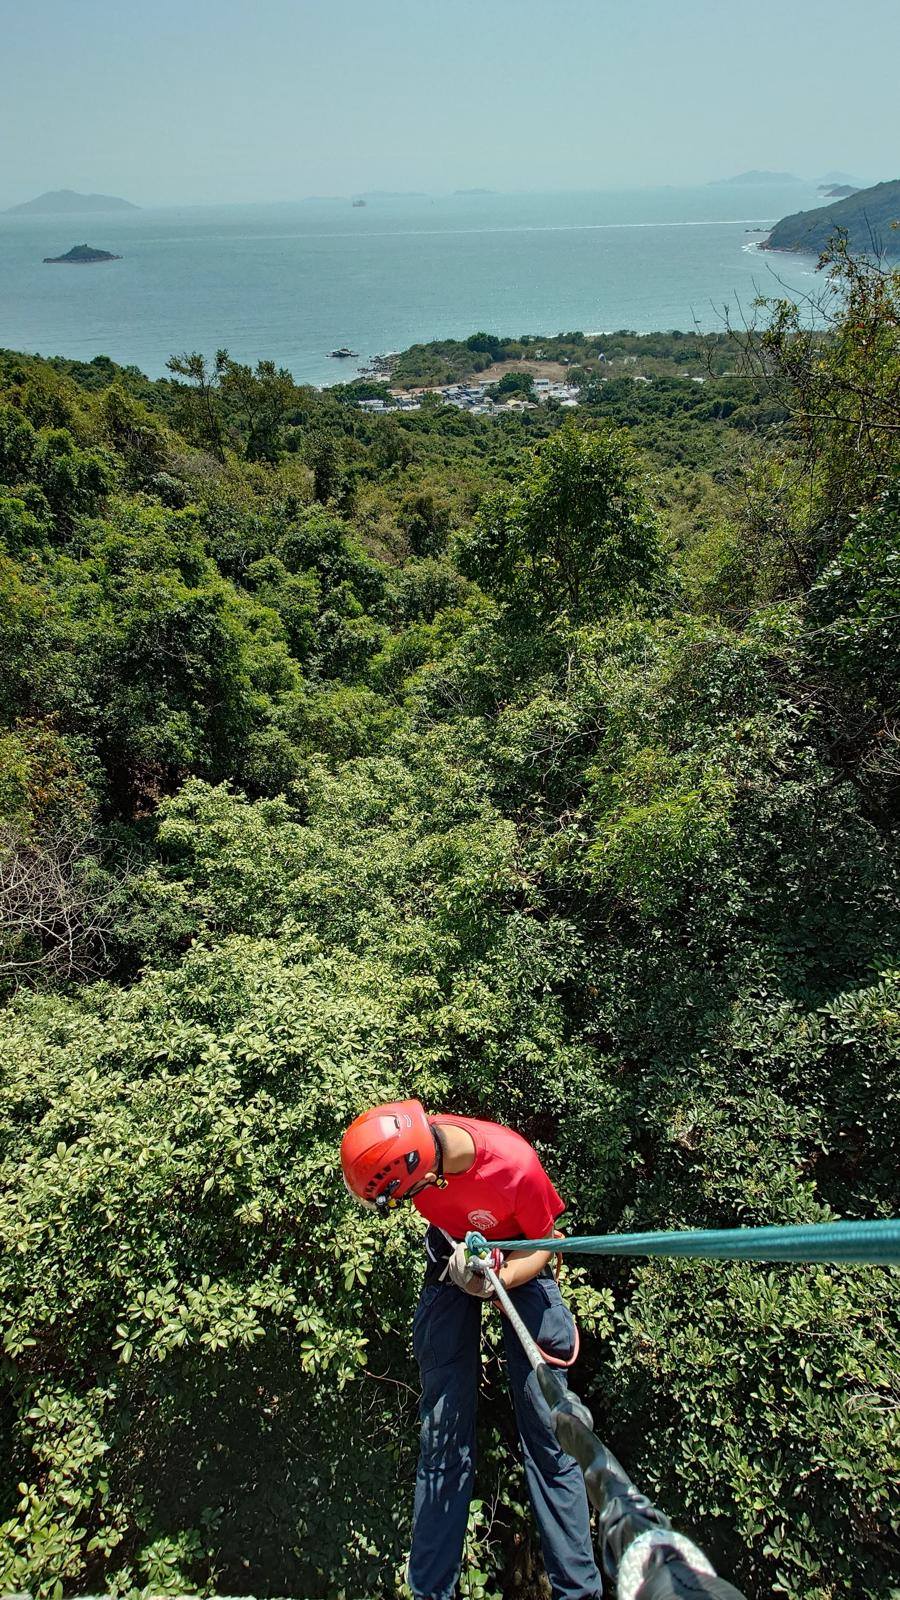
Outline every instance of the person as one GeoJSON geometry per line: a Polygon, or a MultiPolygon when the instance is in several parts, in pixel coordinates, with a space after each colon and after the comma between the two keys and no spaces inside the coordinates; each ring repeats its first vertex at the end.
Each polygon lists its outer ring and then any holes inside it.
{"type": "MultiPolygon", "coordinates": [[[[475,1419],[480,1370],[480,1320],[483,1300],[492,1293],[485,1278],[467,1263],[463,1237],[473,1229],[489,1240],[550,1237],[565,1206],[531,1145],[515,1131],[495,1123],[449,1114],[428,1116],[418,1099],[376,1106],[355,1119],[341,1141],[341,1163],[345,1184],[354,1198],[381,1214],[409,1200],[430,1224],[425,1237],[426,1271],[413,1325],[413,1346],[421,1376],[420,1441],[407,1581],[416,1600],[451,1600],[459,1577],[475,1469],[475,1419]]],[[[589,1507],[582,1473],[575,1460],[560,1450],[545,1401],[516,1334],[503,1317],[503,1343],[528,1487],[554,1600],[598,1600],[603,1588],[592,1549],[589,1507]]],[[[550,1269],[551,1251],[508,1252],[498,1274],[533,1337],[548,1355],[565,1362],[573,1352],[576,1330],[550,1269]]]]}

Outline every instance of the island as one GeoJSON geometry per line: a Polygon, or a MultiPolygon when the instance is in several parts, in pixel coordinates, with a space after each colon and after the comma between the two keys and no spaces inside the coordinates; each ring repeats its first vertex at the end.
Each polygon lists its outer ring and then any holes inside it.
{"type": "Polygon", "coordinates": [[[119,197],[97,194],[84,194],[66,189],[55,191],[48,191],[33,199],[7,208],[7,214],[39,214],[52,215],[91,214],[115,211],[127,211],[141,209],[132,203],[119,197]]]}
{"type": "Polygon", "coordinates": [[[43,258],[45,264],[93,264],[123,259],[116,254],[91,247],[86,244],[73,246],[66,254],[60,256],[43,258]]]}
{"type": "Polygon", "coordinates": [[[760,249],[820,254],[837,233],[845,235],[850,249],[856,253],[892,257],[900,256],[900,178],[859,190],[850,196],[825,206],[787,216],[776,223],[760,249]]]}

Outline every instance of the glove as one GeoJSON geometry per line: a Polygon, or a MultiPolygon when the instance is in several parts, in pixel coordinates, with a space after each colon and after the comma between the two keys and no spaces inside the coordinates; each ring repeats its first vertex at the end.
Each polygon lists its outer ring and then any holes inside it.
{"type": "MultiPolygon", "coordinates": [[[[469,1256],[464,1242],[459,1242],[449,1259],[447,1272],[450,1282],[463,1291],[479,1298],[486,1299],[491,1298],[494,1292],[484,1272],[480,1271],[469,1256]]],[[[497,1272],[502,1262],[502,1253],[495,1249],[490,1252],[489,1265],[497,1272]]]]}

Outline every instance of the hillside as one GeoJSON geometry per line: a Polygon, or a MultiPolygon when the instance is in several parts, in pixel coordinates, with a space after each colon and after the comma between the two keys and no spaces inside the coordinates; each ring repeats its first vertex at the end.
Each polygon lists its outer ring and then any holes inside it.
{"type": "Polygon", "coordinates": [[[788,216],[778,221],[761,248],[820,254],[838,230],[846,233],[850,251],[882,253],[892,257],[900,254],[900,180],[890,180],[857,192],[833,204],[788,216]]]}
{"type": "MultiPolygon", "coordinates": [[[[351,1203],[339,1176],[340,1133],[363,1107],[397,1096],[514,1126],[533,1142],[567,1205],[561,1226],[575,1234],[888,1217],[896,1204],[900,1030],[900,616],[900,278],[841,260],[834,269],[833,323],[814,334],[780,301],[756,338],[612,334],[602,355],[577,332],[537,348],[585,367],[582,405],[483,419],[438,402],[386,417],[359,411],[360,384],[312,390],[273,363],[178,355],[159,382],[101,356],[84,362],[0,352],[0,1593],[7,1595],[374,1597],[401,1600],[420,1424],[412,1325],[421,1276],[422,1225],[402,1207],[383,1220],[351,1203]]],[[[562,1277],[583,1334],[575,1386],[625,1468],[751,1600],[889,1600],[897,1593],[896,1436],[900,1274],[872,1268],[593,1258],[562,1277]]],[[[465,1600],[540,1600],[538,1553],[492,1315],[486,1317],[478,1470],[460,1591],[465,1600]]],[[[507,355],[523,341],[473,336],[404,352],[406,367],[507,355]]]]}
{"type": "Polygon", "coordinates": [[[86,215],[140,209],[132,203],[119,197],[91,193],[85,194],[66,189],[46,192],[33,199],[7,208],[7,214],[86,215]]]}

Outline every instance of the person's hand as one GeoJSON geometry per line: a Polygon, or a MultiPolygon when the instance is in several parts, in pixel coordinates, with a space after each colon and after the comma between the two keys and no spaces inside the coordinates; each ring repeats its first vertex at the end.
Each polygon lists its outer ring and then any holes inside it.
{"type": "MultiPolygon", "coordinates": [[[[468,1253],[465,1243],[461,1241],[455,1248],[448,1262],[448,1277],[456,1287],[473,1296],[484,1299],[490,1298],[494,1292],[484,1272],[479,1270],[468,1253]]],[[[500,1261],[500,1251],[491,1251],[490,1264],[496,1271],[500,1261]]]]}

